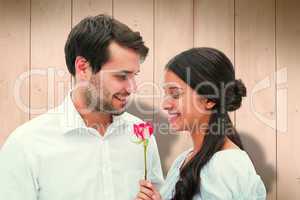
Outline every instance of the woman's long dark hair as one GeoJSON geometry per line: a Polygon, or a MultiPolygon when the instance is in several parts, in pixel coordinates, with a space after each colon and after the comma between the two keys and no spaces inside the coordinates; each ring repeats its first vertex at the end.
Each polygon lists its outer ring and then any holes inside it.
{"type": "Polygon", "coordinates": [[[235,75],[234,68],[230,60],[220,51],[212,48],[193,48],[183,52],[173,58],[166,66],[166,70],[172,71],[174,73],[185,82],[200,95],[215,103],[215,107],[213,108],[208,127],[214,127],[211,125],[215,124],[218,126],[214,126],[217,130],[210,128],[207,131],[204,137],[203,144],[200,150],[182,169],[180,173],[180,178],[176,184],[173,200],[192,200],[192,199],[196,193],[200,192],[200,173],[202,168],[207,164],[214,154],[222,149],[224,145],[226,137],[236,144],[239,148],[243,150],[243,146],[241,142],[240,138],[233,125],[228,114],[228,111],[233,111],[238,109],[241,105],[242,97],[246,96],[246,89],[241,80],[236,80],[235,75]]]}

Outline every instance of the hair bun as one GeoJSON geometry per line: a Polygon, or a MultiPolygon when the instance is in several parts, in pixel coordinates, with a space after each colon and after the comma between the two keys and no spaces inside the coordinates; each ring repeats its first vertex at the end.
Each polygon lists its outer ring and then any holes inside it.
{"type": "Polygon", "coordinates": [[[226,98],[226,103],[225,103],[227,112],[228,111],[234,111],[241,107],[242,97],[246,97],[246,88],[244,84],[241,79],[237,79],[239,80],[234,80],[234,82],[229,85],[226,89],[226,94],[225,92],[226,98]]]}
{"type": "Polygon", "coordinates": [[[236,91],[238,95],[240,95],[242,97],[246,97],[246,88],[244,84],[241,79],[237,79],[239,80],[235,80],[236,91]]]}

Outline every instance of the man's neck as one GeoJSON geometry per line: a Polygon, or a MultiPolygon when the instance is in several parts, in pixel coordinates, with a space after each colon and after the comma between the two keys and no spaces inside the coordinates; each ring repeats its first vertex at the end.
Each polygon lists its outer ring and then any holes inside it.
{"type": "Polygon", "coordinates": [[[89,127],[96,129],[99,133],[100,135],[104,136],[105,133],[107,128],[112,122],[112,114],[96,111],[90,110],[88,109],[86,101],[83,95],[83,92],[78,90],[73,90],[71,94],[71,98],[76,109],[82,118],[88,128],[89,127]]]}

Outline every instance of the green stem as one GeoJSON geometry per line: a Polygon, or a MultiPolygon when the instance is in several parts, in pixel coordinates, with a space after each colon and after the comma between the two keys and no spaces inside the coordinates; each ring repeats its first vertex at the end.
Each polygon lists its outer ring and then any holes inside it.
{"type": "Polygon", "coordinates": [[[147,180],[147,146],[145,141],[144,144],[144,179],[147,180]]]}

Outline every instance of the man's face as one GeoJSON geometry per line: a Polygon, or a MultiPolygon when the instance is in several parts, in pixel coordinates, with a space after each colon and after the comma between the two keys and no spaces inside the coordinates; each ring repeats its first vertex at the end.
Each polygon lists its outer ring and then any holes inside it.
{"type": "Polygon", "coordinates": [[[109,45],[110,57],[108,61],[104,64],[99,72],[95,74],[91,74],[89,81],[89,85],[85,93],[85,98],[90,109],[94,111],[99,111],[116,115],[120,115],[124,112],[129,99],[130,94],[136,90],[136,86],[135,77],[139,71],[140,67],[140,56],[132,50],[121,46],[114,42],[109,45]]]}

